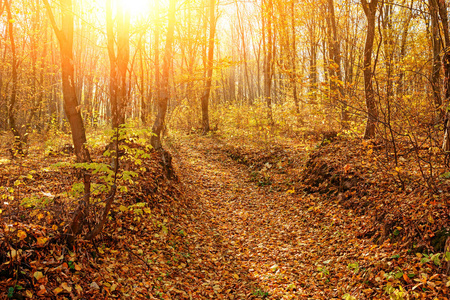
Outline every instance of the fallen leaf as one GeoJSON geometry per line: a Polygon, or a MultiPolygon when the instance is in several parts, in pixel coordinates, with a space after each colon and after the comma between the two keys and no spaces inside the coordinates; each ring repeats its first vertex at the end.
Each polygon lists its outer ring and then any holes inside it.
{"type": "Polygon", "coordinates": [[[83,290],[81,286],[77,284],[76,286],[75,284],[75,289],[80,295],[83,291],[83,290]]]}
{"type": "Polygon", "coordinates": [[[36,243],[37,246],[43,246],[48,240],[48,238],[42,237],[38,237],[36,243]]]}
{"type": "Polygon", "coordinates": [[[24,240],[27,236],[27,235],[25,231],[19,230],[17,234],[17,236],[18,236],[20,240],[24,240]]]}
{"type": "Polygon", "coordinates": [[[64,281],[61,285],[61,287],[65,290],[70,293],[71,291],[72,293],[72,287],[68,286],[69,285],[65,282],[64,281]]]}
{"type": "Polygon", "coordinates": [[[42,272],[38,271],[35,271],[33,275],[36,280],[38,281],[43,278],[44,278],[44,276],[42,272]]]}
{"type": "Polygon", "coordinates": [[[99,290],[100,288],[96,282],[92,282],[90,285],[90,287],[96,290],[99,290]]]}

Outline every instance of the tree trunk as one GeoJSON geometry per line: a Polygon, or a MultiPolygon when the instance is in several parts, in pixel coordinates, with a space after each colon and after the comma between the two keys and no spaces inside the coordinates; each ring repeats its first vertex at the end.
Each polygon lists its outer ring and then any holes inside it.
{"type": "Polygon", "coordinates": [[[140,37],[138,49],[140,56],[139,55],[140,73],[140,98],[141,112],[140,116],[142,124],[145,126],[147,125],[148,108],[148,104],[146,103],[145,82],[144,61],[145,45],[142,41],[143,37],[143,33],[140,37]]]}
{"type": "MultiPolygon", "coordinates": [[[[404,21],[401,42],[399,57],[398,61],[402,64],[404,57],[405,59],[407,45],[406,44],[409,31],[409,25],[411,20],[413,16],[412,10],[413,0],[411,0],[410,5],[408,8],[409,12],[404,21]]],[[[396,92],[397,98],[402,99],[404,92],[404,83],[405,71],[401,68],[398,76],[396,92]]],[[[437,65],[437,72],[434,71],[436,61],[434,60],[435,56],[435,44],[433,45],[433,66],[432,77],[431,81],[433,82],[433,76],[439,76],[436,78],[439,78],[440,60],[437,65]]],[[[433,93],[436,87],[438,92],[440,90],[439,79],[437,80],[438,85],[436,86],[432,83],[433,93]]],[[[439,97],[438,101],[436,98],[435,98],[435,102],[441,102],[440,93],[436,94],[438,95],[433,94],[433,97],[439,97]]],[[[436,14],[435,24],[438,31],[438,20],[436,14]]],[[[438,44],[439,49],[437,55],[439,60],[440,44],[438,44]]],[[[437,13],[437,8],[435,12],[437,13]]],[[[433,37],[435,35],[432,33],[433,37]]],[[[432,43],[434,43],[434,38],[432,43]]],[[[436,106],[439,107],[440,105],[436,106]]]]}
{"type": "Polygon", "coordinates": [[[152,110],[157,109],[158,103],[158,99],[160,92],[161,75],[160,72],[160,31],[161,23],[160,25],[159,6],[159,0],[155,0],[155,10],[157,14],[155,23],[154,42],[154,84],[153,88],[152,95],[154,95],[153,108],[152,110]]]}
{"type": "Polygon", "coordinates": [[[364,135],[364,139],[370,139],[375,137],[375,131],[378,117],[378,113],[375,101],[373,86],[372,81],[373,76],[372,63],[372,56],[373,46],[375,34],[375,16],[376,16],[378,0],[373,0],[369,3],[367,3],[367,0],[361,0],[362,5],[364,11],[367,18],[368,24],[364,53],[364,68],[363,72],[364,78],[365,95],[367,112],[367,121],[364,135]]]}
{"type": "Polygon", "coordinates": [[[12,150],[13,155],[23,154],[23,143],[22,136],[16,123],[15,115],[17,110],[16,107],[18,83],[18,78],[17,69],[18,65],[17,59],[15,42],[14,35],[14,28],[13,26],[14,22],[11,22],[13,19],[11,11],[11,5],[10,1],[6,0],[5,5],[7,14],[8,26],[8,35],[10,42],[11,52],[12,62],[11,60],[12,70],[12,88],[7,110],[8,116],[9,126],[14,136],[14,141],[13,145],[12,150]]]}
{"type": "MultiPolygon", "coordinates": [[[[61,74],[64,105],[64,110],[70,125],[76,158],[78,162],[91,162],[90,154],[86,145],[86,137],[85,130],[81,113],[81,108],[78,103],[75,86],[74,77],[73,52],[74,16],[72,9],[72,0],[60,0],[60,6],[62,25],[61,29],[58,28],[51,8],[48,0],[43,0],[47,10],[52,26],[60,45],[61,65],[62,74],[61,74]]],[[[69,239],[69,243],[72,243],[75,237],[82,231],[87,213],[87,206],[89,202],[90,192],[90,175],[87,171],[83,171],[84,193],[84,199],[80,202],[70,225],[69,239]]]]}
{"type": "Polygon", "coordinates": [[[263,27],[263,40],[265,37],[264,58],[264,96],[268,110],[267,115],[270,125],[274,124],[272,113],[272,99],[271,95],[272,81],[273,49],[273,38],[272,25],[273,9],[272,0],[263,0],[263,8],[262,12],[263,16],[263,26],[265,26],[265,30],[263,27]]]}
{"type": "MultiPolygon", "coordinates": [[[[450,45],[450,39],[448,23],[447,11],[447,7],[445,1],[440,1],[436,0],[442,25],[442,31],[444,39],[444,49],[445,49],[442,60],[443,69],[444,77],[444,99],[442,102],[444,107],[449,104],[450,92],[450,50],[448,49],[450,45]]],[[[445,114],[444,125],[444,138],[442,147],[443,151],[448,152],[450,151],[450,116],[448,111],[444,110],[445,114]]]]}
{"type": "Polygon", "coordinates": [[[293,98],[296,112],[297,116],[297,123],[299,123],[300,112],[298,96],[297,89],[297,65],[296,61],[297,57],[296,32],[295,11],[295,6],[296,0],[291,0],[291,29],[292,41],[291,48],[292,46],[291,63],[292,67],[291,78],[291,82],[293,91],[293,98]]]}
{"type": "Polygon", "coordinates": [[[348,115],[347,111],[348,109],[347,104],[345,100],[345,92],[344,88],[342,84],[341,61],[339,39],[337,35],[337,28],[335,16],[334,4],[334,0],[328,0],[328,15],[329,19],[328,23],[330,28],[329,48],[330,60],[330,67],[329,71],[330,75],[330,91],[333,102],[337,103],[341,108],[341,127],[344,129],[348,129],[348,115]]]}
{"type": "Polygon", "coordinates": [[[209,111],[208,107],[210,94],[211,90],[213,69],[214,55],[214,48],[215,40],[214,42],[216,25],[215,14],[215,0],[210,0],[210,4],[209,37],[208,47],[207,68],[207,75],[206,79],[205,88],[201,101],[202,115],[202,123],[203,135],[210,131],[209,115],[209,111]]]}
{"type": "Polygon", "coordinates": [[[159,90],[157,98],[157,104],[158,112],[154,123],[152,129],[151,145],[152,145],[154,149],[159,150],[162,148],[161,139],[160,135],[163,128],[166,114],[170,91],[169,90],[169,80],[170,68],[172,57],[172,46],[174,38],[175,19],[176,11],[176,0],[170,0],[169,15],[168,27],[163,61],[163,72],[161,80],[161,84],[159,90]]]}
{"type": "Polygon", "coordinates": [[[121,8],[117,8],[115,17],[112,16],[112,0],[107,0],[106,12],[107,34],[107,42],[110,65],[110,101],[112,116],[112,127],[115,129],[125,122],[125,112],[127,93],[127,69],[129,58],[129,37],[130,17],[129,13],[124,13],[121,8]],[[118,32],[114,35],[114,20],[117,24],[118,32]],[[117,52],[115,47],[116,35],[117,37],[117,52]]]}

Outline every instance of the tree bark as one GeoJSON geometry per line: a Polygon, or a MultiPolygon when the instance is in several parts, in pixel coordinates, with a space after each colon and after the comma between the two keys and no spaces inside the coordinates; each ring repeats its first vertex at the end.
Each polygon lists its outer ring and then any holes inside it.
{"type": "Polygon", "coordinates": [[[293,97],[296,113],[297,115],[296,120],[297,118],[297,123],[299,123],[300,114],[300,110],[297,89],[297,61],[296,63],[297,57],[296,31],[295,12],[295,6],[296,0],[291,0],[291,29],[292,41],[291,48],[292,46],[291,63],[292,67],[291,78],[291,82],[293,91],[293,97]]]}
{"type": "Polygon", "coordinates": [[[347,111],[348,109],[347,104],[345,100],[345,92],[344,88],[342,84],[341,61],[339,39],[337,33],[337,29],[334,6],[334,0],[328,0],[328,16],[329,20],[328,23],[330,28],[329,49],[330,61],[329,65],[330,85],[330,92],[333,102],[337,103],[341,108],[341,127],[344,129],[348,129],[348,115],[347,111]]]}
{"type": "MultiPolygon", "coordinates": [[[[442,60],[443,69],[444,77],[444,100],[442,101],[444,108],[449,104],[450,94],[450,50],[448,49],[450,45],[450,40],[448,20],[447,13],[447,7],[445,1],[436,0],[442,25],[442,31],[444,39],[444,52],[442,60]]],[[[445,118],[444,119],[444,136],[442,148],[447,154],[450,150],[450,116],[448,110],[444,109],[445,118]]]]}
{"type": "Polygon", "coordinates": [[[112,116],[112,126],[114,129],[125,123],[125,112],[127,93],[127,69],[129,58],[129,37],[130,17],[129,13],[124,12],[121,8],[117,8],[115,17],[112,16],[112,0],[107,0],[106,11],[107,35],[107,44],[110,63],[110,101],[112,116]],[[114,20],[117,24],[117,33],[114,35],[114,20]],[[117,38],[117,52],[115,46],[116,42],[116,36],[117,38]]]}
{"type": "Polygon", "coordinates": [[[169,82],[170,68],[172,57],[172,46],[174,38],[175,19],[176,13],[176,0],[170,0],[168,25],[165,48],[163,62],[163,72],[160,85],[159,92],[157,98],[157,104],[158,112],[154,123],[152,129],[151,145],[152,145],[154,149],[159,150],[162,148],[161,139],[160,135],[163,128],[167,109],[168,102],[170,94],[169,87],[169,82]]]}
{"type": "Polygon", "coordinates": [[[272,0],[263,0],[263,8],[262,12],[263,16],[263,25],[265,29],[263,27],[263,39],[265,39],[264,55],[264,97],[266,101],[267,109],[267,117],[270,125],[274,124],[272,113],[272,99],[271,95],[272,81],[273,51],[273,30],[272,26],[273,8],[272,0]]]}
{"type": "Polygon", "coordinates": [[[375,34],[375,18],[377,10],[378,0],[373,0],[369,3],[365,0],[361,0],[362,6],[368,22],[368,25],[364,53],[364,68],[363,72],[364,78],[365,95],[367,112],[367,121],[364,135],[364,139],[368,139],[375,138],[375,131],[378,117],[378,113],[375,101],[372,79],[373,79],[372,60],[373,45],[375,34]]]}
{"type": "Polygon", "coordinates": [[[202,96],[201,102],[202,116],[202,125],[203,135],[210,131],[209,112],[209,99],[211,90],[213,69],[214,57],[214,50],[216,25],[215,14],[215,0],[210,0],[209,35],[208,47],[207,68],[207,74],[204,92],[202,96]]]}
{"type": "MultiPolygon", "coordinates": [[[[73,48],[74,20],[74,16],[72,8],[72,0],[60,0],[60,6],[62,25],[61,29],[58,28],[51,8],[48,0],[43,0],[54,31],[57,37],[60,46],[62,87],[64,103],[64,110],[70,125],[76,158],[78,162],[90,162],[91,160],[89,151],[86,144],[86,135],[83,120],[81,114],[81,106],[79,106],[76,92],[74,79],[73,48]]],[[[86,171],[82,172],[84,187],[84,198],[80,202],[70,225],[69,239],[69,243],[73,242],[75,237],[82,231],[87,213],[87,208],[90,196],[90,174],[86,171]]]]}
{"type": "MultiPolygon", "coordinates": [[[[413,0],[411,0],[410,5],[408,8],[409,14],[405,18],[403,26],[402,24],[403,30],[401,39],[401,43],[399,57],[399,62],[402,63],[404,58],[405,58],[407,45],[406,44],[409,31],[409,25],[411,21],[413,15],[412,11],[413,0]]],[[[397,98],[402,99],[404,92],[404,83],[405,71],[401,68],[398,76],[396,92],[397,98]]],[[[439,79],[439,77],[440,61],[438,61],[437,68],[437,74],[434,70],[436,61],[434,59],[433,64],[432,77],[437,75],[439,79]]],[[[436,87],[438,92],[440,89],[439,80],[438,78],[438,86],[433,85],[432,90],[434,91],[436,87]]],[[[439,99],[435,98],[435,102],[441,102],[440,93],[432,96],[437,97],[438,95],[439,99]]],[[[436,44],[433,44],[433,53],[435,53],[436,49],[435,48],[436,44]]],[[[436,16],[436,26],[438,26],[437,19],[437,14],[436,16]]],[[[438,53],[438,60],[440,59],[439,57],[440,47],[438,53]]],[[[433,60],[436,56],[433,54],[433,60]]],[[[432,43],[436,42],[433,39],[432,43]]],[[[435,12],[437,13],[437,8],[435,12]]],[[[434,35],[434,33],[431,34],[434,35]]]]}
{"type": "Polygon", "coordinates": [[[13,20],[11,9],[11,5],[10,0],[5,0],[5,6],[7,14],[8,31],[8,35],[10,42],[11,52],[12,78],[12,88],[7,110],[8,114],[8,119],[10,128],[14,136],[14,141],[13,145],[12,150],[13,155],[22,154],[23,152],[23,143],[22,136],[16,123],[15,115],[17,110],[16,107],[17,96],[18,82],[18,76],[17,69],[18,65],[17,59],[15,42],[14,35],[14,22],[10,21],[13,20]]]}

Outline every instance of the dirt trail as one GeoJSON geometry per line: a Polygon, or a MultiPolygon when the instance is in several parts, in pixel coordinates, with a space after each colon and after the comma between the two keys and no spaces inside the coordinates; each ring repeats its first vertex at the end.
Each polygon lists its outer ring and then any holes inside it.
{"type": "MultiPolygon", "coordinates": [[[[371,246],[368,242],[356,239],[351,232],[356,232],[355,225],[344,222],[350,218],[340,215],[350,213],[337,206],[326,207],[316,200],[286,192],[273,192],[266,188],[259,187],[251,181],[247,170],[226,156],[223,152],[211,150],[210,145],[214,142],[206,138],[195,138],[178,143],[174,148],[174,161],[181,179],[189,188],[192,194],[198,201],[199,211],[196,230],[205,234],[199,235],[199,249],[213,246],[217,256],[217,265],[212,268],[216,275],[209,279],[215,282],[222,299],[266,298],[271,299],[324,299],[341,298],[346,292],[354,292],[355,277],[354,271],[348,267],[349,262],[355,262],[355,266],[361,265],[360,257],[364,249],[371,246]],[[226,278],[219,274],[229,274],[235,280],[233,285],[225,282],[226,278]]],[[[364,294],[360,294],[358,299],[364,298],[364,294]]]]}

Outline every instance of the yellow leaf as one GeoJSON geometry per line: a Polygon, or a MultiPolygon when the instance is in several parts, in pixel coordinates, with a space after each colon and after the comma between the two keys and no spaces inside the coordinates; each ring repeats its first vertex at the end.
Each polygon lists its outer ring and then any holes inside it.
{"type": "Polygon", "coordinates": [[[114,284],[111,285],[110,290],[112,292],[116,290],[117,286],[118,285],[114,283],[114,284]]]}
{"type": "Polygon", "coordinates": [[[53,292],[55,295],[56,295],[64,290],[60,287],[58,287],[54,289],[53,292]]]}
{"type": "Polygon", "coordinates": [[[42,220],[40,219],[44,218],[44,215],[41,213],[40,212],[37,216],[38,220],[42,220]]]}
{"type": "Polygon", "coordinates": [[[98,247],[98,251],[100,254],[104,254],[104,252],[102,248],[98,247]]]}
{"type": "Polygon", "coordinates": [[[2,213],[2,209],[0,209],[0,215],[2,213]]]}
{"type": "Polygon", "coordinates": [[[61,285],[61,287],[65,290],[70,293],[72,291],[72,287],[68,286],[69,285],[65,282],[64,281],[61,285]]]}
{"type": "Polygon", "coordinates": [[[371,155],[373,153],[373,149],[369,149],[367,152],[367,155],[371,155]]]}
{"type": "Polygon", "coordinates": [[[25,231],[19,230],[17,234],[17,236],[18,236],[20,240],[24,240],[27,236],[27,235],[25,231]]]}
{"type": "Polygon", "coordinates": [[[81,286],[80,285],[76,285],[75,288],[75,290],[79,293],[81,293],[83,290],[81,286]]]}
{"type": "Polygon", "coordinates": [[[126,206],[122,205],[120,205],[119,210],[122,212],[124,212],[128,210],[128,208],[126,206]]]}
{"type": "Polygon", "coordinates": [[[47,242],[48,238],[42,237],[38,237],[36,243],[38,246],[42,246],[47,242]]]}
{"type": "Polygon", "coordinates": [[[235,279],[239,279],[239,275],[237,274],[233,274],[233,276],[235,279]]]}
{"type": "Polygon", "coordinates": [[[77,271],[81,271],[82,268],[81,267],[79,264],[75,264],[75,270],[77,271]]]}
{"type": "Polygon", "coordinates": [[[58,226],[57,225],[53,225],[52,228],[52,229],[56,231],[57,229],[58,231],[58,226]]]}
{"type": "Polygon", "coordinates": [[[34,271],[33,277],[34,275],[35,279],[39,281],[40,279],[44,278],[44,276],[42,272],[38,271],[36,271],[35,273],[34,271]]]}
{"type": "Polygon", "coordinates": [[[26,296],[26,297],[31,298],[33,298],[33,293],[30,291],[28,290],[25,292],[26,296]]]}

